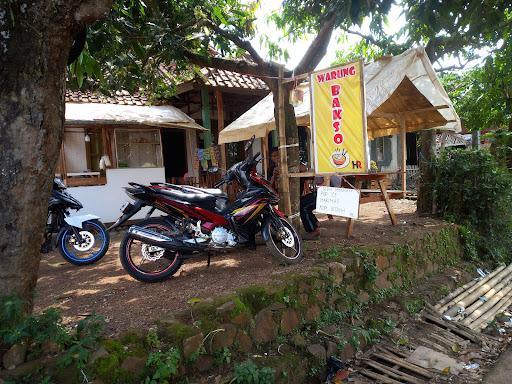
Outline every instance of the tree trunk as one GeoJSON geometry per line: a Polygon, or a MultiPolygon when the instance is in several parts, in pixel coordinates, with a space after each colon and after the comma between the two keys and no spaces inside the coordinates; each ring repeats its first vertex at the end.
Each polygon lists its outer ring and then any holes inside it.
{"type": "MultiPolygon", "coordinates": [[[[294,107],[289,102],[290,90],[286,87],[284,87],[285,94],[284,97],[285,103],[284,107],[285,111],[285,125],[287,161],[289,173],[297,173],[299,170],[299,144],[298,131],[294,107]]],[[[289,179],[291,209],[293,216],[299,212],[300,204],[300,182],[299,178],[294,177],[289,179]]],[[[279,111],[277,107],[279,104],[278,96],[279,97],[277,85],[271,87],[273,95],[274,103],[276,107],[274,110],[274,115],[276,123],[276,127],[279,131],[279,111]]],[[[292,221],[294,225],[298,227],[300,221],[299,215],[293,217],[292,221]]],[[[279,145],[283,145],[281,142],[279,145]]]]}
{"type": "Polygon", "coordinates": [[[418,192],[417,207],[418,214],[423,215],[431,215],[434,211],[434,191],[433,193],[434,177],[433,170],[431,165],[435,157],[435,141],[436,135],[435,130],[425,130],[420,132],[420,157],[419,162],[420,176],[418,192]]]}
{"type": "MultiPolygon", "coordinates": [[[[417,198],[417,212],[421,215],[430,215],[434,213],[434,196],[433,187],[434,177],[431,165],[435,157],[436,134],[435,130],[424,130],[420,132],[419,170],[420,178],[418,185],[417,198]]],[[[428,57],[433,64],[437,59],[438,40],[434,38],[429,41],[425,49],[428,57]]]]}
{"type": "Polygon", "coordinates": [[[8,9],[0,9],[0,17],[4,18],[0,24],[0,134],[0,171],[1,175],[0,192],[0,296],[15,294],[27,301],[27,310],[31,310],[33,293],[37,279],[40,256],[39,252],[47,213],[47,204],[61,142],[64,117],[65,69],[72,37],[82,22],[91,21],[110,7],[109,0],[71,1],[55,1],[48,0],[32,3],[11,2],[8,9]]]}

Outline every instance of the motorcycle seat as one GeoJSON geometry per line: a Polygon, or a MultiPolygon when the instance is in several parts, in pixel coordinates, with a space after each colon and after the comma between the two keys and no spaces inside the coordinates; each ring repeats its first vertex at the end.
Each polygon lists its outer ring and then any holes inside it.
{"type": "Polygon", "coordinates": [[[203,193],[217,197],[224,198],[228,198],[227,194],[225,193],[221,190],[217,188],[202,188],[190,186],[181,186],[182,189],[193,191],[199,193],[203,193]]]}
{"type": "Polygon", "coordinates": [[[160,189],[154,192],[159,193],[176,200],[190,203],[209,208],[215,206],[216,197],[205,193],[185,192],[175,189],[160,189]]]}

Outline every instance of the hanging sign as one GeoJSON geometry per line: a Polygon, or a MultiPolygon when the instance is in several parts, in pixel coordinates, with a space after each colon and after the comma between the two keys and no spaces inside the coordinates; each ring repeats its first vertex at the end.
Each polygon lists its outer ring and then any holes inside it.
{"type": "Polygon", "coordinates": [[[363,65],[361,61],[338,67],[312,73],[310,80],[312,102],[311,115],[311,124],[314,134],[315,173],[366,173],[368,169],[368,154],[363,73],[362,74],[363,65]]]}
{"type": "Polygon", "coordinates": [[[352,189],[321,186],[317,190],[316,207],[315,212],[357,219],[359,212],[359,200],[360,196],[359,191],[352,189]]]}

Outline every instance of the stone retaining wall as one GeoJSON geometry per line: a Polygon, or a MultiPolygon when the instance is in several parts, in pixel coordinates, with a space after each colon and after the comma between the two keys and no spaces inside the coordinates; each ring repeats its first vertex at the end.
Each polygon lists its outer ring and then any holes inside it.
{"type": "MultiPolygon", "coordinates": [[[[219,359],[242,360],[251,355],[262,355],[261,364],[275,367],[277,381],[295,383],[306,382],[316,362],[320,367],[330,355],[336,355],[342,359],[348,359],[353,356],[357,347],[365,343],[364,338],[354,334],[353,330],[343,326],[343,319],[363,311],[373,304],[377,304],[409,287],[415,280],[461,260],[462,250],[457,227],[448,225],[408,244],[360,247],[348,249],[331,249],[320,253],[321,261],[318,266],[297,274],[277,275],[275,284],[267,286],[251,286],[240,289],[236,294],[211,300],[205,299],[191,304],[191,309],[162,320],[156,325],[159,338],[165,342],[179,347],[183,357],[179,375],[183,377],[203,374],[213,369],[219,371],[219,359]],[[312,335],[322,333],[332,336],[329,341],[314,342],[312,335]]],[[[108,379],[109,372],[99,372],[104,381],[108,379]]]]}

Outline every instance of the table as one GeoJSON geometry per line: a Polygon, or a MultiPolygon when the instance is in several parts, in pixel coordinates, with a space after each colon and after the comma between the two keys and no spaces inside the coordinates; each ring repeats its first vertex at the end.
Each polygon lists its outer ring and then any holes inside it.
{"type": "MultiPolygon", "coordinates": [[[[384,181],[387,177],[388,173],[370,173],[366,174],[357,174],[349,175],[355,177],[355,184],[354,186],[356,190],[362,191],[361,189],[363,181],[375,181],[379,184],[380,194],[385,203],[392,225],[397,225],[397,220],[394,211],[393,211],[390,203],[390,199],[388,195],[384,181]]],[[[355,219],[349,218],[346,229],[346,237],[349,238],[352,234],[355,219]]],[[[359,204],[367,203],[376,200],[369,197],[365,197],[361,196],[359,204]]]]}

